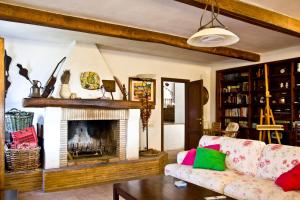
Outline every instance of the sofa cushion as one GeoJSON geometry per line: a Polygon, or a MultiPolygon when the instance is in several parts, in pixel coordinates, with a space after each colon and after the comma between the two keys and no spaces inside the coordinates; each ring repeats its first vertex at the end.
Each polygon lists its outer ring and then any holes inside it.
{"type": "Polygon", "coordinates": [[[276,179],[282,174],[288,171],[298,164],[299,162],[300,164],[300,147],[296,147],[284,145],[274,144],[268,144],[264,149],[261,157],[259,160],[259,162],[257,174],[258,177],[270,179],[274,180],[276,179]]]}
{"type": "Polygon", "coordinates": [[[224,171],[225,169],[225,160],[226,154],[223,153],[215,150],[203,148],[197,148],[196,153],[196,157],[194,163],[193,168],[212,169],[213,170],[224,171]]]}
{"type": "Polygon", "coordinates": [[[196,155],[196,149],[192,148],[194,149],[189,150],[185,157],[184,158],[181,164],[184,165],[188,165],[193,166],[196,155]]]}
{"type": "Polygon", "coordinates": [[[226,137],[206,136],[202,136],[199,143],[200,146],[204,146],[219,143],[222,145],[220,151],[227,154],[225,161],[227,168],[251,175],[255,176],[257,171],[258,159],[260,158],[263,148],[267,145],[260,141],[240,139],[226,137]]]}
{"type": "Polygon", "coordinates": [[[188,182],[204,187],[217,192],[222,193],[224,192],[224,187],[229,183],[243,176],[243,175],[238,173],[238,172],[230,170],[221,171],[217,171],[202,169],[193,169],[192,166],[189,166],[177,164],[168,164],[165,168],[165,175],[169,175],[188,182]]]}
{"type": "Polygon", "coordinates": [[[228,184],[224,189],[224,194],[231,197],[236,199],[251,200],[296,200],[300,199],[300,191],[284,192],[281,188],[274,184],[275,183],[271,180],[248,176],[244,176],[244,177],[238,179],[228,184]]]}
{"type": "Polygon", "coordinates": [[[177,156],[177,163],[180,164],[182,163],[188,152],[189,151],[182,151],[178,153],[177,156]]]}
{"type": "Polygon", "coordinates": [[[299,164],[293,168],[287,172],[286,172],[282,174],[276,179],[275,183],[279,186],[285,191],[287,191],[300,190],[300,164],[299,164]]]}

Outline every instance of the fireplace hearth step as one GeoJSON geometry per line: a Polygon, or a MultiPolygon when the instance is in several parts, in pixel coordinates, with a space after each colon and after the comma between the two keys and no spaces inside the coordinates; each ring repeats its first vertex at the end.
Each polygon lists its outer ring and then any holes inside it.
{"type": "Polygon", "coordinates": [[[113,156],[104,156],[102,157],[81,157],[77,159],[71,160],[68,161],[68,166],[88,165],[94,164],[98,164],[113,163],[118,162],[120,161],[119,157],[113,156]]]}

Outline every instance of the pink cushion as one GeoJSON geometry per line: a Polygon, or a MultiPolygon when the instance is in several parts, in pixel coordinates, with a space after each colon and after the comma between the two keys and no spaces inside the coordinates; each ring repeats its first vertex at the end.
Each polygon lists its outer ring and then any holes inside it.
{"type": "MultiPolygon", "coordinates": [[[[184,165],[188,165],[193,166],[196,155],[196,149],[192,148],[194,149],[189,150],[184,159],[183,158],[183,162],[180,164],[184,165]]],[[[205,146],[202,148],[212,149],[218,151],[220,150],[220,144],[214,144],[212,145],[205,146]]]]}
{"type": "Polygon", "coordinates": [[[189,150],[184,159],[182,163],[182,165],[191,165],[191,167],[194,163],[194,162],[196,155],[196,149],[192,148],[194,149],[189,150]]]}
{"type": "Polygon", "coordinates": [[[211,145],[205,146],[202,148],[214,149],[212,150],[220,151],[221,145],[219,144],[215,144],[211,145]]]}
{"type": "Polygon", "coordinates": [[[295,166],[295,167],[288,171],[282,174],[276,179],[275,183],[282,188],[285,192],[295,190],[300,190],[300,164],[299,164],[295,166]]]}

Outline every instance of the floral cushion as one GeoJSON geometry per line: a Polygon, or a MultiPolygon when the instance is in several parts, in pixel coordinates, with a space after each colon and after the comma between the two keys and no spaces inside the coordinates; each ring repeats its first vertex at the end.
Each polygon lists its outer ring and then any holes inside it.
{"type": "Polygon", "coordinates": [[[260,157],[264,147],[266,146],[265,143],[259,141],[251,140],[240,139],[225,137],[208,136],[204,136],[200,139],[199,146],[212,145],[210,144],[220,143],[221,147],[220,151],[227,154],[225,161],[227,168],[234,170],[254,176],[256,175],[257,169],[258,160],[260,157]]]}
{"type": "Polygon", "coordinates": [[[188,152],[189,151],[181,151],[183,152],[179,152],[177,155],[177,163],[180,164],[182,163],[188,152]]]}
{"type": "Polygon", "coordinates": [[[263,179],[249,176],[245,176],[235,181],[230,183],[226,186],[224,190],[224,194],[231,197],[236,199],[247,200],[299,200],[300,198],[300,191],[286,192],[284,192],[281,188],[274,184],[275,183],[271,180],[263,179]]]}
{"type": "Polygon", "coordinates": [[[165,175],[169,175],[177,178],[206,188],[223,194],[225,186],[235,180],[243,176],[243,175],[231,170],[222,171],[222,172],[218,171],[202,169],[193,169],[192,166],[188,166],[177,164],[170,164],[165,167],[165,175]]]}
{"type": "Polygon", "coordinates": [[[259,160],[258,167],[257,176],[263,178],[275,180],[276,179],[283,173],[288,171],[298,164],[300,163],[300,147],[295,147],[284,145],[274,144],[270,144],[265,147],[265,148],[262,153],[261,157],[259,160]]]}

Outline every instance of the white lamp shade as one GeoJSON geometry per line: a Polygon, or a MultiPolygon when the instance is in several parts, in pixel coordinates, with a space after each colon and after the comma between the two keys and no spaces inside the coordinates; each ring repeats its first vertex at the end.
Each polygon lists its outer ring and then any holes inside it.
{"type": "Polygon", "coordinates": [[[239,37],[233,33],[223,28],[215,27],[211,27],[213,28],[206,28],[199,31],[190,37],[187,41],[188,44],[192,46],[201,47],[215,47],[226,46],[231,45],[238,42],[239,41],[239,37]]]}

